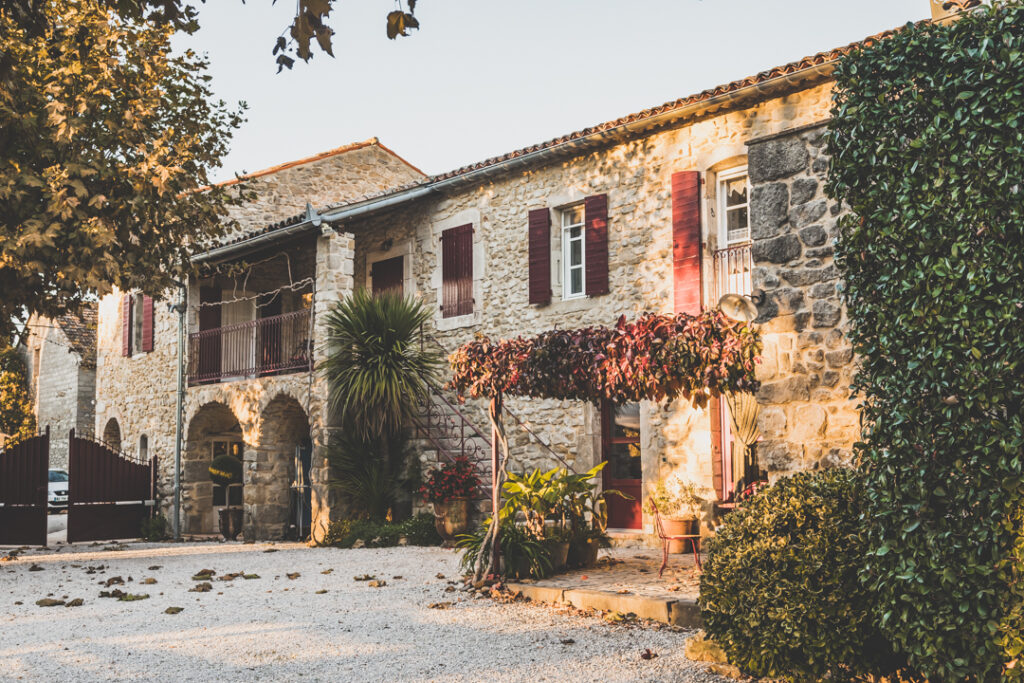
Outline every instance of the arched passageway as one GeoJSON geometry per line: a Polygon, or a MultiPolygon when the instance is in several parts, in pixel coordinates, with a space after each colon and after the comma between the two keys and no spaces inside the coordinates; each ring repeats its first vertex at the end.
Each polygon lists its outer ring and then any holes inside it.
{"type": "Polygon", "coordinates": [[[186,447],[182,459],[182,532],[189,534],[209,534],[218,533],[217,509],[227,504],[242,505],[243,492],[234,487],[229,491],[223,487],[216,486],[210,481],[209,467],[214,458],[228,453],[242,461],[244,449],[241,426],[238,420],[230,409],[222,403],[208,403],[199,409],[188,424],[186,447]]]}
{"type": "Polygon", "coordinates": [[[261,417],[259,443],[256,449],[255,467],[246,469],[245,503],[246,509],[245,538],[274,539],[289,537],[304,537],[308,534],[310,511],[309,471],[311,463],[310,424],[305,411],[295,398],[282,394],[275,397],[265,408],[261,417]],[[305,489],[295,489],[296,483],[305,484],[305,489]]]}
{"type": "Polygon", "coordinates": [[[118,453],[121,451],[121,432],[117,418],[110,418],[105,425],[102,438],[105,444],[118,453]]]}

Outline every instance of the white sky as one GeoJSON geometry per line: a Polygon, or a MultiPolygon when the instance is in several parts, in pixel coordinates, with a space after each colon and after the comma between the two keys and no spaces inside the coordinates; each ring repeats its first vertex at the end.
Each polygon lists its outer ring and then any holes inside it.
{"type": "Polygon", "coordinates": [[[394,0],[341,0],[332,16],[335,58],[316,52],[313,60],[277,74],[271,51],[275,37],[287,26],[295,2],[263,0],[207,0],[200,10],[201,29],[195,36],[175,39],[177,44],[210,54],[214,91],[227,102],[247,101],[248,121],[236,135],[224,168],[214,174],[220,180],[375,136],[428,174],[438,173],[668,101],[928,16],[928,0],[502,0],[419,0],[417,14],[423,28],[409,37],[389,42],[384,31],[386,13],[394,7],[394,0]]]}

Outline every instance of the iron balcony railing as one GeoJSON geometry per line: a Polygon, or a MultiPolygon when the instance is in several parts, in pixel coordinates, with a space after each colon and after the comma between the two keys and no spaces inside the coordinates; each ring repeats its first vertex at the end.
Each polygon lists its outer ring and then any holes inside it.
{"type": "Polygon", "coordinates": [[[714,281],[711,302],[715,305],[723,295],[730,294],[750,295],[752,291],[752,260],[750,243],[744,243],[715,251],[713,255],[714,281]]]}
{"type": "Polygon", "coordinates": [[[312,366],[311,327],[311,313],[308,308],[296,311],[196,332],[189,335],[188,381],[190,385],[227,381],[310,370],[312,366]]]}

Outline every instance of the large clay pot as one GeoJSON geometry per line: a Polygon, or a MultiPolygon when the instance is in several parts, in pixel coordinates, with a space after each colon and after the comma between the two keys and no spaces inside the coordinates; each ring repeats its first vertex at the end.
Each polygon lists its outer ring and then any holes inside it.
{"type": "Polygon", "coordinates": [[[224,507],[219,512],[219,529],[222,536],[227,540],[234,541],[242,529],[243,515],[243,509],[236,507],[224,507]]]}
{"type": "Polygon", "coordinates": [[[570,545],[569,541],[558,541],[549,539],[544,543],[548,552],[553,571],[557,572],[565,569],[567,563],[570,545]]]}
{"type": "Polygon", "coordinates": [[[453,542],[457,536],[465,533],[468,529],[469,505],[468,499],[462,498],[445,503],[433,503],[435,518],[435,526],[440,536],[447,542],[453,542]]]}
{"type": "MultiPolygon", "coordinates": [[[[690,536],[699,534],[699,521],[696,519],[674,519],[662,518],[662,523],[666,536],[690,536]]],[[[668,552],[672,554],[687,552],[691,550],[691,542],[684,540],[674,540],[669,542],[668,552]]]]}

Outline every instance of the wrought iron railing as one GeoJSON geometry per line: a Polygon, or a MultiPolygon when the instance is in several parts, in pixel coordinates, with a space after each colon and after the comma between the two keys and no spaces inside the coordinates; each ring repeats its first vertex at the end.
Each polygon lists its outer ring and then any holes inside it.
{"type": "Polygon", "coordinates": [[[752,294],[752,267],[751,244],[745,243],[714,251],[713,258],[714,276],[712,297],[711,301],[716,304],[722,296],[729,293],[747,295],[752,294]]]}
{"type": "Polygon", "coordinates": [[[296,311],[196,332],[189,335],[188,383],[192,385],[311,370],[312,364],[311,313],[308,308],[296,311]]]}

